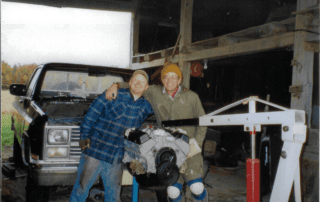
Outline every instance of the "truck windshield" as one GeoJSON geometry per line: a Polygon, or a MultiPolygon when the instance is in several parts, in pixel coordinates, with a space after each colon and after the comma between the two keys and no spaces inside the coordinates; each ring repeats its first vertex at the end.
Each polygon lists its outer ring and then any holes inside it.
{"type": "Polygon", "coordinates": [[[96,94],[100,94],[111,86],[115,82],[123,82],[123,77],[109,75],[102,77],[97,77],[89,76],[88,73],[78,72],[54,71],[47,71],[42,85],[41,90],[40,96],[50,97],[54,96],[55,97],[78,97],[87,98],[91,95],[96,94]]]}

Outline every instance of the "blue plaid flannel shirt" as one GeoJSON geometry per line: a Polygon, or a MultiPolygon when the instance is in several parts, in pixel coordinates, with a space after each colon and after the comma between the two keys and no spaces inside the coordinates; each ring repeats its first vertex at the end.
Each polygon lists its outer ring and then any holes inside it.
{"type": "Polygon", "coordinates": [[[149,102],[142,97],[134,101],[129,89],[119,89],[117,99],[109,101],[105,98],[105,92],[96,99],[94,101],[89,108],[80,127],[80,139],[91,139],[90,147],[84,150],[84,153],[97,159],[112,163],[117,152],[119,152],[119,156],[118,163],[120,163],[124,154],[124,133],[127,128],[139,128],[145,119],[149,114],[153,114],[152,108],[149,102]]]}

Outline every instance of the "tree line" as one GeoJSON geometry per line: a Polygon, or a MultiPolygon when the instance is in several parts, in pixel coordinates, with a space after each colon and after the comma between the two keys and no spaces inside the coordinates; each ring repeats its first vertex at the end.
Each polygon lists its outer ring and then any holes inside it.
{"type": "Polygon", "coordinates": [[[1,61],[1,73],[2,89],[9,89],[10,85],[13,84],[28,84],[30,78],[33,72],[37,66],[36,64],[20,65],[15,65],[12,67],[7,63],[5,61],[1,61]]]}

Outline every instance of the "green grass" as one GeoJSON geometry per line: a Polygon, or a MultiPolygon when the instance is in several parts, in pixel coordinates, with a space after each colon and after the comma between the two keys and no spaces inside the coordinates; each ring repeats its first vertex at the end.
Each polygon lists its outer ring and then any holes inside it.
{"type": "MultiPolygon", "coordinates": [[[[14,137],[14,131],[11,130],[11,123],[12,125],[11,116],[14,115],[16,130],[20,133],[22,133],[23,123],[22,119],[21,118],[17,113],[11,112],[2,112],[1,117],[1,142],[2,150],[4,150],[3,146],[9,146],[13,145],[14,137]]],[[[18,135],[18,140],[21,144],[21,140],[18,135]]],[[[25,129],[27,129],[27,126],[25,126],[25,129]]]]}

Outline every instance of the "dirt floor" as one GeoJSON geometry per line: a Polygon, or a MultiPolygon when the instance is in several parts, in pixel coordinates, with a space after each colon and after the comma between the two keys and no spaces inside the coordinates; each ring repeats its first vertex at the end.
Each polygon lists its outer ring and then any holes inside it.
{"type": "MultiPolygon", "coordinates": [[[[209,194],[209,202],[246,202],[246,174],[245,163],[239,162],[238,167],[226,168],[211,166],[210,167],[206,176],[204,182],[209,194]]],[[[2,202],[25,202],[25,197],[26,193],[25,189],[26,183],[26,174],[22,171],[18,169],[16,172],[16,179],[9,179],[2,175],[2,202]]],[[[68,202],[72,188],[73,187],[66,187],[52,188],[50,191],[50,202],[68,202]]],[[[139,189],[139,202],[153,202],[157,201],[156,195],[155,191],[139,189]]],[[[104,194],[99,190],[93,188],[87,201],[93,202],[104,201],[99,196],[104,194]]],[[[131,193],[131,186],[123,186],[121,197],[123,202],[127,202],[131,201],[132,194],[131,193]]],[[[12,155],[12,147],[6,147],[2,154],[3,163],[7,163],[12,155]]],[[[269,201],[270,196],[262,196],[262,202],[265,202],[269,201]]]]}

